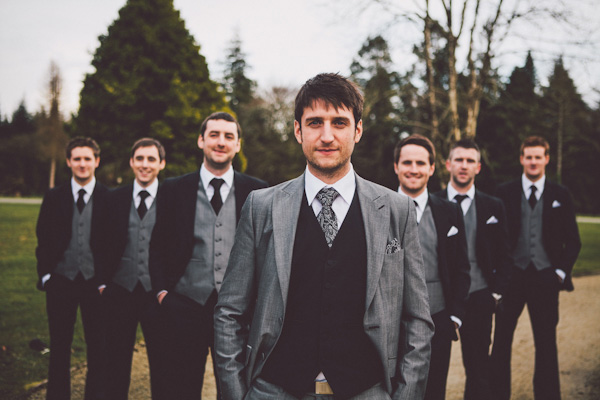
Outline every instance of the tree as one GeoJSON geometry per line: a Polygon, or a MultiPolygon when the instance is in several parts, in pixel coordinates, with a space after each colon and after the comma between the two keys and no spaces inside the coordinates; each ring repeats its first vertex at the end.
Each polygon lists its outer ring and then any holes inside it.
{"type": "Polygon", "coordinates": [[[92,62],[95,72],[86,75],[81,95],[79,112],[74,121],[74,130],[77,134],[94,137],[102,147],[102,167],[98,172],[110,183],[118,182],[128,169],[129,148],[135,140],[147,136],[154,137],[162,142],[167,152],[166,176],[178,175],[197,168],[201,158],[195,145],[202,120],[211,113],[225,107],[224,95],[217,90],[217,84],[210,79],[206,62],[193,38],[175,9],[172,0],[129,0],[119,12],[119,18],[108,28],[108,34],[99,37],[100,45],[95,54],[92,62]]]}
{"type": "Polygon", "coordinates": [[[556,159],[552,164],[558,182],[568,186],[574,195],[575,204],[578,211],[592,211],[595,200],[589,189],[596,186],[596,176],[594,172],[600,167],[598,156],[600,148],[600,139],[592,124],[594,115],[584,102],[567,70],[565,69],[562,58],[557,58],[553,72],[549,79],[548,87],[543,88],[543,120],[547,138],[551,145],[551,159],[556,159]]]}
{"type": "Polygon", "coordinates": [[[365,178],[389,187],[397,187],[397,180],[393,168],[393,149],[400,132],[400,118],[397,112],[400,100],[398,96],[399,86],[399,77],[392,69],[392,62],[387,43],[383,37],[376,36],[367,39],[359,51],[358,56],[351,65],[351,77],[363,88],[365,100],[363,115],[363,135],[355,150],[353,157],[353,163],[357,171],[365,178]]]}
{"type": "Polygon", "coordinates": [[[43,109],[38,118],[38,133],[40,148],[40,152],[42,159],[49,162],[49,176],[48,187],[52,189],[55,185],[55,179],[58,160],[64,159],[64,150],[66,143],[66,135],[63,128],[63,119],[60,110],[60,97],[62,86],[62,81],[58,66],[53,62],[51,62],[49,73],[50,78],[48,84],[48,89],[49,113],[47,117],[43,109]]]}

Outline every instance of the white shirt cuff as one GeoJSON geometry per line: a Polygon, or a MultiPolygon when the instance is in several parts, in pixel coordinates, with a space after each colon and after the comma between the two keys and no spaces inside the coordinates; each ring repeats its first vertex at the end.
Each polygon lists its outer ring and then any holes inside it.
{"type": "Polygon", "coordinates": [[[51,275],[49,272],[48,274],[44,275],[41,279],[42,287],[44,287],[47,281],[50,279],[51,275]]]}
{"type": "Polygon", "coordinates": [[[566,274],[563,270],[559,269],[556,269],[555,271],[558,276],[564,281],[565,277],[566,279],[566,274]]]}
{"type": "Polygon", "coordinates": [[[161,291],[157,293],[157,299],[159,298],[162,293],[168,293],[168,291],[164,290],[161,291]]]}
{"type": "Polygon", "coordinates": [[[462,321],[458,318],[454,316],[450,316],[451,320],[457,324],[459,328],[462,326],[462,321]]]}

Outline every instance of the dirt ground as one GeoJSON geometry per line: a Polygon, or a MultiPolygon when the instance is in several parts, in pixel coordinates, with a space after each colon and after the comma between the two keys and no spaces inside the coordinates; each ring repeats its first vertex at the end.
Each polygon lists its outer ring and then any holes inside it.
{"type": "MultiPolygon", "coordinates": [[[[562,399],[595,400],[600,398],[600,275],[574,279],[575,291],[570,293],[562,292],[560,296],[560,320],[558,328],[558,341],[562,399]]],[[[525,310],[518,323],[513,346],[512,373],[513,400],[533,399],[532,383],[534,362],[534,352],[533,341],[528,314],[525,310]]],[[[144,347],[141,343],[135,350],[129,399],[135,400],[150,399],[148,372],[148,365],[144,347]]],[[[450,372],[448,379],[447,400],[457,400],[462,398],[465,378],[459,342],[453,344],[450,372]]],[[[73,400],[82,399],[85,374],[85,368],[78,368],[72,375],[73,400]]],[[[212,364],[208,362],[203,398],[209,400],[217,398],[212,374],[212,364]]],[[[45,390],[43,386],[23,399],[32,400],[45,399],[45,390]]]]}

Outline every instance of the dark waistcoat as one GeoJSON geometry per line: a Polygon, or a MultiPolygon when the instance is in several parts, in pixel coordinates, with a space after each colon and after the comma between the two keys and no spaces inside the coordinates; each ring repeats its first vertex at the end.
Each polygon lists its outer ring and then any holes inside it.
{"type": "Polygon", "coordinates": [[[363,324],[365,309],[367,266],[366,236],[358,199],[356,194],[331,249],[327,246],[324,235],[311,207],[304,196],[299,217],[294,246],[287,305],[282,333],[261,374],[264,379],[283,388],[288,392],[299,396],[315,390],[314,378],[322,371],[332,388],[336,397],[341,399],[353,396],[369,388],[382,380],[383,369],[375,348],[364,331],[363,324]]]}

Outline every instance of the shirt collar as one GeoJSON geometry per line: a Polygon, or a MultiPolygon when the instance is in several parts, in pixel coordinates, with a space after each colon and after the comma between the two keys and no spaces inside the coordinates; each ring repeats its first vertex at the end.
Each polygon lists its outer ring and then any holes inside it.
{"type": "Polygon", "coordinates": [[[522,184],[523,192],[527,197],[530,193],[530,189],[533,184],[536,188],[536,196],[539,200],[539,198],[542,194],[544,189],[546,177],[545,174],[538,180],[536,182],[532,182],[531,180],[527,178],[525,174],[523,174],[522,177],[522,184]]]}
{"type": "Polygon", "coordinates": [[[424,210],[427,205],[429,195],[428,194],[428,189],[426,188],[423,193],[420,194],[420,195],[413,199],[416,202],[418,206],[420,211],[424,211],[424,210]]]}
{"type": "Polygon", "coordinates": [[[225,184],[230,188],[233,186],[234,175],[234,171],[231,165],[227,171],[221,176],[217,176],[212,173],[206,168],[203,163],[200,169],[200,176],[205,192],[210,184],[210,183],[213,178],[223,179],[225,184]]]}
{"type": "Polygon", "coordinates": [[[312,174],[307,167],[305,171],[305,191],[307,199],[309,205],[311,205],[319,191],[325,187],[333,187],[339,194],[347,204],[351,204],[356,188],[356,179],[352,165],[351,163],[350,169],[346,175],[334,183],[332,184],[326,184],[312,174]]]}
{"type": "MultiPolygon", "coordinates": [[[[464,193],[459,193],[452,185],[450,182],[447,187],[448,200],[449,199],[450,200],[454,199],[456,195],[461,195],[464,193]]],[[[470,189],[465,193],[463,194],[465,195],[471,200],[475,199],[474,198],[475,192],[475,185],[472,185],[470,189]]]]}
{"type": "Polygon", "coordinates": [[[155,198],[157,193],[159,184],[158,183],[158,179],[155,179],[148,187],[144,188],[136,181],[138,180],[134,180],[133,187],[133,197],[134,199],[138,196],[140,191],[145,190],[149,193],[151,198],[155,198]]]}
{"type": "Polygon", "coordinates": [[[79,193],[78,195],[79,190],[83,188],[86,192],[86,196],[91,196],[93,192],[96,183],[96,179],[94,175],[90,182],[84,186],[82,186],[72,177],[71,181],[71,185],[73,194],[75,201],[76,201],[79,195],[79,193]]]}

